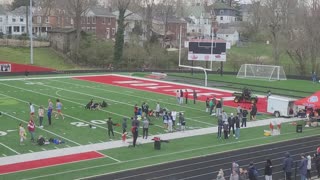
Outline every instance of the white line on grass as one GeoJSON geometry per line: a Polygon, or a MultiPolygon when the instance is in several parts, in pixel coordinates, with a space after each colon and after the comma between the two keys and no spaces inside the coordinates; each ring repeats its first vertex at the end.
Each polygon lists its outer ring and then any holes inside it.
{"type": "Polygon", "coordinates": [[[6,144],[0,143],[1,145],[15,153],[19,155],[20,153],[16,151],[8,146],[4,145],[6,144]]]}
{"type": "MultiPolygon", "coordinates": [[[[137,98],[150,100],[156,102],[158,101],[153,99],[137,96],[132,95],[128,94],[125,94],[109,90],[99,88],[95,88],[88,86],[81,85],[73,83],[69,83],[61,81],[55,80],[51,80],[51,81],[63,83],[76,86],[80,86],[82,87],[94,89],[103,91],[107,92],[111,92],[114,93],[128,96],[137,98]]],[[[92,96],[94,97],[102,99],[107,99],[105,100],[116,102],[122,104],[128,105],[130,106],[134,106],[134,104],[131,104],[118,101],[102,97],[98,96],[92,96]]],[[[215,125],[210,123],[209,123],[192,119],[193,118],[185,118],[196,122],[197,122],[209,125],[215,125]]],[[[170,103],[161,101],[159,101],[159,102],[167,104],[174,106],[182,107],[179,105],[170,103]]],[[[183,107],[185,108],[199,111],[203,112],[205,112],[196,108],[187,107],[183,107]]],[[[68,90],[63,89],[66,91],[74,92],[76,91],[68,90]]],[[[49,87],[53,88],[57,88],[58,87],[50,86],[49,87]]],[[[82,93],[81,94],[88,95],[89,94],[82,93]]],[[[49,85],[41,85],[43,86],[47,86],[49,85]]],[[[204,117],[208,117],[210,116],[206,116],[204,117]]],[[[80,94],[79,92],[76,93],[78,93],[80,94]]]]}
{"type": "MultiPolygon", "coordinates": [[[[0,83],[0,84],[10,87],[19,89],[41,95],[55,98],[60,98],[61,100],[65,100],[65,101],[80,105],[85,106],[85,104],[83,104],[73,101],[63,98],[58,97],[54,97],[50,95],[38,92],[31,90],[29,90],[22,88],[10,85],[2,83],[0,83]]],[[[67,118],[68,117],[84,122],[101,128],[106,129],[107,129],[107,128],[100,126],[84,120],[64,114],[67,118]]],[[[100,110],[102,111],[122,117],[130,118],[129,116],[125,116],[120,114],[109,111],[104,110],[100,110]]],[[[14,99],[24,102],[25,102],[29,103],[28,102],[17,98],[14,98],[14,97],[3,94],[2,95],[13,98],[14,99]]],[[[115,131],[114,132],[116,133],[122,135],[122,133],[115,131]]]]}
{"type": "MultiPolygon", "coordinates": [[[[54,135],[63,139],[68,140],[68,141],[78,145],[83,145],[81,144],[76,142],[62,136],[52,132],[45,129],[40,129],[54,135]]],[[[12,118],[18,120],[27,124],[28,124],[28,122],[21,119],[17,117],[10,115],[6,113],[3,113],[3,114],[12,118]]]]}
{"type": "MultiPolygon", "coordinates": [[[[23,180],[27,180],[36,179],[47,177],[64,174],[72,173],[92,169],[110,166],[123,163],[133,162],[141,160],[153,159],[152,158],[165,156],[184,153],[187,152],[197,151],[198,150],[211,148],[228,145],[237,143],[239,142],[232,142],[230,143],[222,144],[203,147],[180,151],[174,151],[176,152],[162,154],[140,158],[128,160],[115,163],[105,164],[87,167],[78,169],[60,172],[49,174],[33,177],[27,178],[23,180]]],[[[176,160],[169,160],[167,161],[150,165],[136,167],[118,171],[101,174],[97,175],[80,178],[78,179],[87,179],[104,175],[112,174],[121,172],[126,171],[149,167],[168,163],[178,161],[176,160]]],[[[216,153],[211,153],[203,155],[195,156],[191,158],[187,158],[179,159],[179,161],[186,160],[194,159],[196,158],[208,156],[218,154],[223,152],[214,152],[216,153]]],[[[289,140],[283,140],[281,141],[273,142],[250,146],[245,147],[246,148],[252,148],[260,146],[266,145],[283,142],[287,141],[289,140]]],[[[267,138],[268,137],[259,137],[261,138],[257,138],[241,141],[243,142],[248,141],[246,142],[254,141],[267,138]]],[[[245,148],[243,147],[239,148],[233,149],[232,150],[224,151],[225,152],[229,152],[242,149],[245,148]]],[[[318,136],[319,135],[309,135],[311,136],[307,136],[299,138],[294,138],[297,139],[302,139],[302,138],[318,136]]],[[[281,135],[283,135],[296,134],[296,132],[291,132],[293,133],[287,133],[281,135]]],[[[314,130],[308,130],[311,131],[316,131],[314,130]]]]}
{"type": "Polygon", "coordinates": [[[29,152],[33,153],[35,151],[29,150],[29,152]]]}
{"type": "Polygon", "coordinates": [[[8,155],[5,154],[1,154],[5,157],[8,155]]]}
{"type": "MultiPolygon", "coordinates": [[[[90,124],[103,129],[107,130],[107,128],[93,123],[77,118],[66,114],[64,114],[64,116],[80,121],[85,123],[90,124]]],[[[0,95],[6,96],[10,98],[14,99],[18,101],[28,103],[28,101],[26,101],[10,96],[3,94],[0,93],[0,95]]],[[[114,131],[115,133],[120,134],[122,133],[115,131],[114,131]]],[[[33,104],[34,105],[38,107],[39,107],[39,105],[33,104]]],[[[42,95],[44,94],[40,93],[38,93],[42,95]]],[[[36,93],[38,92],[34,92],[32,93],[36,93]]],[[[47,94],[46,96],[48,96],[47,94]]],[[[73,103],[75,103],[74,101],[73,103]]]]}
{"type": "Polygon", "coordinates": [[[43,148],[42,149],[43,151],[47,151],[47,149],[43,148]]]}

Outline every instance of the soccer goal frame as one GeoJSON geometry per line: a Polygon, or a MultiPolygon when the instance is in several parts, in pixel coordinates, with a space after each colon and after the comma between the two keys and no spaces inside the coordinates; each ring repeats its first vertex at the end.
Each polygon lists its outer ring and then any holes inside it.
{"type": "Polygon", "coordinates": [[[257,79],[273,81],[274,80],[287,80],[286,75],[284,71],[282,66],[267,65],[249,64],[242,64],[237,74],[237,78],[246,78],[257,79]]]}

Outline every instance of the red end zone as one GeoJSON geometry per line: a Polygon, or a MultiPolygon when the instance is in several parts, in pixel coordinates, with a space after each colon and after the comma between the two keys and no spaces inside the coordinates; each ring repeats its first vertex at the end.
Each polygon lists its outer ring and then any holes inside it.
{"type": "MultiPolygon", "coordinates": [[[[113,85],[128,88],[158,93],[172,96],[176,96],[176,91],[181,88],[184,92],[186,89],[189,93],[189,98],[192,99],[193,97],[192,93],[194,89],[198,96],[198,100],[205,101],[207,97],[213,98],[214,96],[219,99],[224,97],[224,105],[232,107],[237,107],[239,103],[233,103],[232,92],[228,92],[223,90],[200,87],[188,85],[172,83],[169,82],[149,80],[140,78],[129,77],[125,76],[109,75],[104,75],[102,76],[97,76],[75,77],[77,79],[113,85]]],[[[266,98],[259,98],[257,105],[258,111],[265,113],[267,108],[266,98]]],[[[240,103],[241,107],[248,109],[251,105],[248,103],[240,103]]]]}
{"type": "Polygon", "coordinates": [[[27,170],[33,169],[40,168],[68,163],[76,162],[80,161],[93,159],[105,157],[105,156],[97,152],[85,152],[87,153],[82,153],[69,155],[51,158],[42,159],[40,160],[36,160],[19,163],[17,163],[5,165],[0,166],[0,174],[5,174],[10,173],[27,170]]]}

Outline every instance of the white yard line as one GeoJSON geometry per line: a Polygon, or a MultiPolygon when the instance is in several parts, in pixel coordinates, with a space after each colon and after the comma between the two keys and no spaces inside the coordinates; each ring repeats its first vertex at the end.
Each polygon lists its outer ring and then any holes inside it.
{"type": "MultiPolygon", "coordinates": [[[[91,122],[80,119],[66,114],[63,115],[66,117],[68,117],[82,122],[93,125],[100,128],[107,130],[107,128],[96,124],[92,123],[91,122]]],[[[30,103],[27,101],[25,101],[11,96],[3,94],[0,93],[0,95],[2,95],[16,100],[21,102],[30,103]]],[[[115,131],[114,131],[115,133],[120,134],[122,133],[115,131]]],[[[39,105],[33,104],[35,106],[39,107],[39,105]]],[[[37,92],[32,91],[33,93],[37,93],[37,92]]],[[[38,93],[39,94],[43,95],[42,93],[38,93]]],[[[45,95],[48,96],[50,95],[45,95]]],[[[27,89],[26,91],[28,91],[27,89]]],[[[74,103],[76,103],[75,101],[74,103]]]]}
{"type": "Polygon", "coordinates": [[[4,145],[6,144],[0,143],[0,145],[1,145],[15,153],[19,155],[20,153],[16,151],[8,146],[4,145]]]}
{"type": "MultiPolygon", "coordinates": [[[[45,129],[40,129],[42,130],[47,132],[51,134],[66,140],[68,140],[68,141],[73,143],[77,145],[83,145],[81,144],[76,142],[62,136],[52,132],[45,129]]],[[[23,120],[24,119],[21,119],[17,117],[10,115],[6,113],[3,113],[3,115],[5,115],[17,120],[25,123],[28,124],[28,122],[23,120]]],[[[41,128],[37,128],[39,129],[41,128]]]]}
{"type": "Polygon", "coordinates": [[[29,152],[33,153],[35,151],[29,150],[29,152]]]}
{"type": "Polygon", "coordinates": [[[1,154],[5,157],[8,155],[5,154],[1,154]]]}

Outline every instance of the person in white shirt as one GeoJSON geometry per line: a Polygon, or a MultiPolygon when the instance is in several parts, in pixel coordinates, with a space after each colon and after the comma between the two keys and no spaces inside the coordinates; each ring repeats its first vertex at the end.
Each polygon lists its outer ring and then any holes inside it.
{"type": "Polygon", "coordinates": [[[39,123],[39,127],[42,128],[43,128],[42,121],[43,123],[44,114],[44,110],[43,106],[40,106],[38,110],[39,123]]]}
{"type": "Polygon", "coordinates": [[[30,118],[33,119],[34,119],[35,110],[34,105],[30,102],[29,101],[30,111],[30,118]]]}

